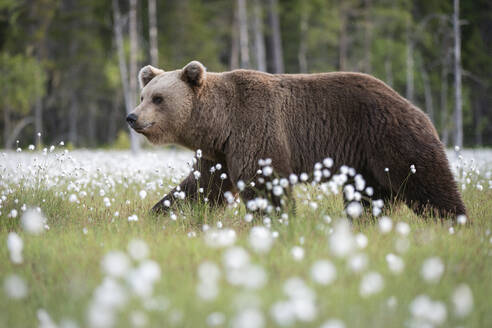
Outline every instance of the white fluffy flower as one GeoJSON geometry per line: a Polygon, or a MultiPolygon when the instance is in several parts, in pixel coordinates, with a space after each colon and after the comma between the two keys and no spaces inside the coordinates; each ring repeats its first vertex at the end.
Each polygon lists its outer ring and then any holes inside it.
{"type": "Polygon", "coordinates": [[[359,292],[362,297],[367,297],[377,293],[381,291],[384,287],[384,282],[383,278],[379,273],[375,272],[370,272],[363,276],[363,277],[361,281],[360,286],[359,292]]]}
{"type": "Polygon", "coordinates": [[[22,221],[22,225],[25,231],[31,234],[39,234],[43,232],[46,221],[46,220],[40,212],[34,209],[29,209],[24,212],[24,213],[21,220],[22,221]]]}
{"type": "Polygon", "coordinates": [[[265,320],[263,314],[260,310],[253,308],[247,308],[242,310],[232,319],[232,328],[263,328],[265,325],[265,320]]]}
{"type": "Polygon", "coordinates": [[[130,222],[134,222],[138,221],[138,216],[136,214],[132,214],[134,215],[130,215],[128,218],[129,223],[130,222]]]}
{"type": "Polygon", "coordinates": [[[455,312],[454,312],[456,316],[460,317],[464,317],[468,315],[472,311],[474,302],[473,299],[473,295],[471,290],[469,286],[465,284],[460,284],[462,285],[457,286],[452,295],[452,300],[454,307],[455,312]]]}
{"type": "Polygon", "coordinates": [[[347,215],[354,219],[359,217],[362,213],[363,209],[360,203],[358,202],[351,202],[347,207],[346,209],[347,215]]]}
{"type": "Polygon", "coordinates": [[[331,283],[335,280],[337,275],[336,268],[330,261],[326,260],[319,260],[313,264],[310,271],[311,277],[316,283],[323,285],[327,285],[331,283]]]}
{"type": "Polygon", "coordinates": [[[133,259],[138,260],[142,260],[148,257],[149,251],[147,244],[142,240],[140,239],[134,239],[129,242],[127,249],[129,254],[133,259]]]}
{"type": "Polygon", "coordinates": [[[425,280],[430,283],[437,283],[440,279],[442,275],[444,272],[445,267],[443,262],[442,261],[439,257],[433,257],[426,259],[423,264],[421,270],[421,275],[424,279],[425,280]]]}
{"type": "Polygon", "coordinates": [[[403,260],[398,256],[394,254],[391,253],[386,255],[386,259],[389,269],[394,273],[398,274],[402,272],[404,268],[405,265],[403,260]]]}
{"type": "Polygon", "coordinates": [[[261,253],[265,253],[269,251],[272,246],[274,240],[271,233],[269,229],[261,226],[254,226],[250,231],[249,238],[249,242],[251,246],[256,252],[261,253]]]}
{"type": "Polygon", "coordinates": [[[411,302],[410,307],[410,311],[414,318],[415,326],[431,327],[442,324],[445,322],[447,315],[446,306],[441,302],[433,301],[426,295],[419,295],[411,302]]]}
{"type": "Polygon", "coordinates": [[[205,242],[208,246],[218,248],[230,246],[234,244],[236,240],[236,234],[235,230],[231,229],[210,229],[205,232],[205,237],[204,235],[205,242]]]}
{"type": "Polygon", "coordinates": [[[249,254],[244,248],[240,247],[231,247],[226,250],[223,256],[223,262],[225,267],[231,269],[239,269],[244,267],[249,264],[250,258],[249,254]]]}
{"type": "Polygon", "coordinates": [[[404,222],[398,222],[396,225],[396,230],[399,234],[403,236],[407,236],[410,232],[410,227],[408,223],[404,222]]]}
{"type": "Polygon", "coordinates": [[[303,248],[299,246],[294,246],[291,250],[291,254],[292,256],[295,261],[300,261],[304,259],[304,256],[305,252],[303,248]]]}
{"type": "Polygon", "coordinates": [[[26,297],[27,295],[28,289],[26,284],[24,280],[17,275],[13,274],[11,274],[4,279],[4,290],[7,296],[8,297],[12,299],[21,299],[26,297]]]}
{"type": "Polygon", "coordinates": [[[19,264],[23,262],[22,252],[23,248],[23,242],[19,235],[18,234],[14,232],[10,232],[8,235],[7,240],[7,247],[9,251],[10,254],[10,258],[13,263],[19,264]]]}
{"type": "Polygon", "coordinates": [[[335,224],[333,232],[330,236],[329,241],[329,245],[331,250],[336,256],[341,257],[345,257],[353,251],[355,244],[354,237],[353,237],[349,223],[345,220],[340,220],[335,224]]]}
{"type": "Polygon", "coordinates": [[[104,272],[109,275],[115,277],[122,277],[127,273],[130,268],[130,261],[127,255],[120,251],[112,251],[107,253],[101,262],[101,267],[104,272]]]}
{"type": "Polygon", "coordinates": [[[388,217],[386,216],[384,216],[380,218],[378,223],[380,231],[385,234],[388,233],[392,230],[393,224],[392,220],[388,217]]]}
{"type": "Polygon", "coordinates": [[[343,321],[342,321],[338,319],[331,319],[327,321],[326,321],[322,324],[320,328],[344,328],[346,327],[343,321]]]}

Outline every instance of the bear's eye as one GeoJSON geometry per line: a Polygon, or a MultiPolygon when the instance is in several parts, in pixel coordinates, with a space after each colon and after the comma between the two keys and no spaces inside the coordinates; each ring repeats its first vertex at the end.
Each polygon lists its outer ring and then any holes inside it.
{"type": "Polygon", "coordinates": [[[140,99],[141,102],[143,102],[143,96],[141,96],[140,99]]]}
{"type": "Polygon", "coordinates": [[[160,96],[155,96],[152,98],[152,102],[157,105],[161,104],[163,100],[164,99],[160,96]]]}

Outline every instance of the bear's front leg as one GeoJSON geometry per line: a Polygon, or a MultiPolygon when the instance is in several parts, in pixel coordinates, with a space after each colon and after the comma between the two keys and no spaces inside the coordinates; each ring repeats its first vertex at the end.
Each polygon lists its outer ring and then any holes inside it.
{"type": "Polygon", "coordinates": [[[194,202],[200,200],[204,201],[205,197],[209,203],[215,206],[223,204],[225,200],[224,192],[233,190],[233,185],[227,173],[227,168],[225,164],[218,164],[212,161],[201,158],[197,161],[189,175],[180,183],[179,187],[173,189],[152,208],[152,212],[157,213],[167,213],[176,201],[194,202]],[[180,198],[182,191],[184,194],[184,199],[180,198]]]}

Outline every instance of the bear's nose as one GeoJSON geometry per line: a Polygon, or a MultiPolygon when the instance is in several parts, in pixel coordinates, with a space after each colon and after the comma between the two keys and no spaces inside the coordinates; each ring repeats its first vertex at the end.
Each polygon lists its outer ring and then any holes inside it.
{"type": "Polygon", "coordinates": [[[138,118],[135,114],[132,113],[130,114],[126,117],[126,120],[130,126],[133,126],[135,122],[136,122],[138,118]]]}

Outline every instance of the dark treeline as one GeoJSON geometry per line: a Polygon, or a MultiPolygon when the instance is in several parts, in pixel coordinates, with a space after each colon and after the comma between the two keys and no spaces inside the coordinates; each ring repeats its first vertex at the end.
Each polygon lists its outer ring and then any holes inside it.
{"type": "MultiPolygon", "coordinates": [[[[7,148],[15,147],[18,139],[23,147],[31,143],[52,144],[62,140],[75,146],[92,147],[128,143],[129,132],[124,119],[125,115],[138,101],[136,73],[141,66],[151,63],[166,70],[176,69],[195,59],[205,64],[210,71],[221,71],[243,67],[277,73],[318,72],[340,70],[365,72],[377,76],[424,110],[434,122],[444,143],[448,145],[492,146],[492,2],[488,0],[293,0],[9,0],[0,0],[0,107],[1,145],[7,148]]],[[[132,147],[139,148],[139,140],[132,138],[132,147]]]]}

